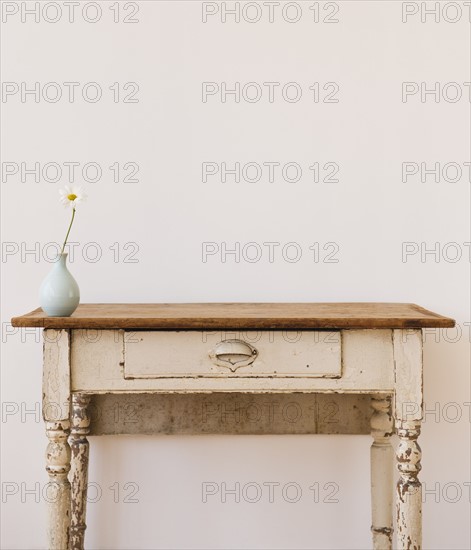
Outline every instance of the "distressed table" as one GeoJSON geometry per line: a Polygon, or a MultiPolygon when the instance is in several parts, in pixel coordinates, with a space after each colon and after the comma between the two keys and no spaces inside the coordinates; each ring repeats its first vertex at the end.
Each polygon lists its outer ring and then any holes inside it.
{"type": "Polygon", "coordinates": [[[371,484],[373,548],[391,549],[393,536],[393,452],[390,435],[397,433],[396,465],[399,473],[396,494],[397,548],[420,549],[422,537],[420,468],[421,452],[418,442],[422,416],[422,328],[454,327],[454,321],[412,304],[386,303],[218,303],[206,304],[82,304],[71,317],[47,317],[41,309],[11,320],[14,327],[44,327],[43,413],[48,441],[46,470],[57,497],[49,499],[49,549],[82,549],[84,545],[89,435],[181,433],[238,433],[243,434],[334,433],[371,434],[371,484]],[[134,421],[115,415],[116,406],[127,407],[134,421]]]}

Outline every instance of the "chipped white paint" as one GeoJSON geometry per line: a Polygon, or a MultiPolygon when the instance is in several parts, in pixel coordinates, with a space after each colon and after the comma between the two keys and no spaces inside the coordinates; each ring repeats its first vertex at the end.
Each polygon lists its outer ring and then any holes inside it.
{"type": "Polygon", "coordinates": [[[396,430],[400,440],[396,451],[397,465],[400,475],[397,486],[397,539],[399,548],[410,550],[420,550],[422,543],[422,488],[418,476],[421,466],[421,449],[417,442],[420,431],[422,416],[423,403],[422,342],[422,334],[420,330],[394,330],[395,384],[395,416],[396,430]]]}
{"type": "MultiPolygon", "coordinates": [[[[420,449],[417,442],[422,414],[422,339],[420,330],[365,330],[342,330],[340,341],[325,348],[285,341],[272,349],[257,342],[247,342],[258,350],[253,361],[248,359],[249,346],[221,346],[231,361],[243,360],[239,368],[233,369],[214,363],[221,359],[207,338],[213,333],[166,331],[144,333],[144,348],[135,347],[126,339],[140,336],[138,331],[130,335],[121,330],[104,330],[90,334],[81,330],[65,331],[45,330],[43,400],[43,411],[48,438],[47,471],[60,497],[49,500],[49,549],[54,550],[82,550],[84,543],[90,414],[87,408],[93,393],[91,406],[104,406],[115,401],[123,406],[138,402],[136,423],[111,421],[104,416],[90,429],[94,434],[125,433],[364,433],[370,431],[373,438],[371,450],[372,529],[374,550],[391,549],[392,527],[391,469],[392,453],[390,438],[393,422],[389,400],[394,396],[393,416],[400,442],[396,453],[400,476],[397,494],[397,548],[419,550],[421,546],[421,488],[417,476],[420,469],[420,449]],[[304,417],[295,427],[284,422],[283,415],[276,417],[275,411],[287,401],[296,404],[304,417]],[[239,408],[261,406],[268,404],[269,414],[255,424],[252,419],[238,417],[239,408]],[[364,394],[372,395],[373,416],[368,427],[367,398],[364,394]],[[71,460],[71,451],[67,440],[73,422],[69,441],[72,448],[71,489],[68,478],[71,460]],[[338,415],[338,422],[328,423],[329,413],[338,415]],[[319,406],[323,403],[325,415],[319,417],[319,406]],[[72,419],[70,412],[71,394],[73,402],[72,419]],[[306,362],[307,357],[315,357],[316,361],[306,362]],[[228,416],[237,420],[228,423],[228,416]]],[[[324,336],[321,331],[308,331],[308,337],[324,336]]],[[[266,330],[261,337],[269,337],[266,330]]]]}
{"type": "Polygon", "coordinates": [[[422,334],[421,330],[393,330],[394,350],[395,374],[395,412],[396,418],[405,422],[410,421],[420,421],[422,418],[423,387],[422,389],[422,334]]]}
{"type": "Polygon", "coordinates": [[[70,448],[67,442],[69,423],[63,420],[62,422],[46,422],[46,433],[49,441],[46,452],[46,467],[49,477],[49,482],[47,487],[48,527],[49,550],[68,550],[69,540],[71,488],[68,478],[70,467],[70,448]]]}
{"type": "MultiPolygon", "coordinates": [[[[135,370],[139,361],[135,353],[129,349],[134,345],[139,348],[138,344],[128,344],[125,352],[125,332],[119,330],[102,331],[98,338],[90,338],[78,329],[73,335],[72,346],[72,362],[74,366],[72,377],[72,387],[74,391],[96,392],[111,391],[200,392],[323,392],[351,392],[392,391],[394,387],[392,336],[390,330],[352,330],[342,331],[342,369],[340,378],[319,378],[295,376],[288,377],[244,376],[245,370],[236,376],[223,374],[213,377],[182,377],[182,373],[201,373],[197,364],[197,359],[193,359],[190,345],[186,349],[184,357],[179,357],[177,352],[178,377],[129,379],[128,361],[130,357],[133,364],[130,368],[135,370]]],[[[283,342],[283,369],[288,369],[290,353],[297,348],[294,343],[283,342]]],[[[201,341],[209,335],[195,330],[194,358],[202,357],[201,341]]],[[[212,346],[206,342],[204,361],[211,366],[208,351],[212,346]]],[[[139,331],[126,336],[138,340],[139,331]]],[[[168,366],[171,358],[169,349],[167,361],[168,366]]],[[[146,350],[147,362],[151,352],[146,350]]],[[[154,356],[158,348],[154,345],[154,356]]],[[[269,356],[275,362],[275,355],[269,356]]],[[[282,363],[276,362],[279,369],[282,363]]],[[[258,342],[255,347],[261,348],[258,342]]]]}
{"type": "Polygon", "coordinates": [[[90,428],[90,416],[87,408],[90,401],[90,396],[79,394],[72,394],[72,419],[71,434],[69,438],[69,442],[71,449],[71,462],[70,479],[72,488],[71,499],[70,546],[70,550],[81,550],[84,545],[84,538],[86,526],[85,520],[88,477],[89,445],[87,438],[90,428]]]}
{"type": "Polygon", "coordinates": [[[255,331],[244,331],[244,340],[234,339],[220,339],[220,335],[198,331],[148,331],[130,332],[126,331],[123,336],[125,364],[124,370],[126,378],[188,378],[205,377],[209,378],[252,377],[341,377],[341,352],[340,331],[259,332],[255,331]],[[224,367],[223,358],[229,362],[224,367]]]}
{"type": "Polygon", "coordinates": [[[391,444],[391,437],[393,430],[393,424],[391,402],[391,396],[372,396],[371,403],[373,411],[371,418],[371,434],[373,438],[371,449],[371,493],[373,548],[377,550],[391,550],[392,546],[393,524],[393,463],[394,453],[391,444]]]}
{"type": "Polygon", "coordinates": [[[44,330],[43,361],[44,365],[43,372],[43,397],[42,408],[44,420],[69,420],[70,412],[70,347],[69,343],[70,335],[69,331],[65,330],[58,331],[54,329],[44,330]]]}
{"type": "Polygon", "coordinates": [[[70,429],[69,409],[70,401],[70,394],[69,331],[45,330],[44,335],[43,401],[43,416],[46,426],[46,434],[49,440],[46,453],[46,469],[49,475],[48,496],[48,528],[49,550],[67,550],[69,545],[70,503],[71,499],[71,488],[68,478],[70,467],[70,448],[67,441],[70,429]]]}

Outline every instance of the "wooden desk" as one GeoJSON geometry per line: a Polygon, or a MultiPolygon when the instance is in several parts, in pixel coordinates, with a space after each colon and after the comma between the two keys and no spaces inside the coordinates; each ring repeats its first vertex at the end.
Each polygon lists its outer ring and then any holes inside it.
{"type": "Polygon", "coordinates": [[[280,304],[83,304],[70,318],[48,317],[39,309],[11,321],[14,327],[44,327],[43,414],[48,439],[46,471],[57,497],[49,499],[49,549],[82,549],[84,545],[89,434],[154,433],[371,433],[371,479],[373,548],[392,548],[393,522],[393,451],[389,440],[395,428],[399,441],[395,457],[399,474],[396,495],[397,548],[421,549],[421,485],[419,479],[421,452],[418,443],[422,416],[422,327],[454,327],[454,321],[411,304],[364,303],[280,304]],[[319,405],[328,397],[341,405],[340,420],[333,425],[318,420],[285,423],[274,414],[257,422],[226,422],[224,415],[211,414],[229,400],[256,406],[260,399],[278,406],[288,397],[302,412],[314,398],[319,405]],[[90,403],[102,412],[112,409],[107,404],[131,399],[138,405],[140,422],[131,425],[111,419],[104,414],[97,415],[97,422],[90,423],[90,403]]]}

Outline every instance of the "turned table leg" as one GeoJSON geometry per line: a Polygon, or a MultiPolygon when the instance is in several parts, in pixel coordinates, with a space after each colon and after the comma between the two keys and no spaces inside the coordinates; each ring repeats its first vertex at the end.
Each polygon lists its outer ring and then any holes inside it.
{"type": "Polygon", "coordinates": [[[49,440],[46,453],[46,467],[49,477],[49,482],[46,500],[48,504],[48,528],[49,550],[67,550],[69,545],[70,504],[71,494],[71,488],[68,479],[68,475],[70,468],[70,448],[67,441],[69,430],[68,420],[59,422],[46,422],[46,433],[49,440]]]}
{"type": "Polygon", "coordinates": [[[417,550],[421,549],[422,529],[422,488],[418,476],[420,469],[421,451],[416,439],[420,433],[420,423],[412,423],[403,422],[396,428],[400,441],[397,450],[397,464],[400,475],[397,486],[397,524],[398,546],[403,549],[417,550]]]}
{"type": "Polygon", "coordinates": [[[90,395],[79,394],[72,394],[72,422],[71,433],[69,439],[71,450],[71,469],[70,474],[71,488],[71,513],[70,536],[70,550],[83,550],[84,546],[84,538],[86,527],[86,507],[88,476],[89,448],[87,437],[90,430],[90,417],[87,410],[87,407],[90,401],[90,395]]]}
{"type": "Polygon", "coordinates": [[[46,456],[46,467],[49,477],[48,489],[46,493],[48,512],[48,550],[69,550],[69,538],[71,487],[68,479],[71,452],[67,439],[70,432],[70,379],[69,348],[70,336],[68,331],[48,329],[44,331],[43,401],[42,410],[48,441],[46,456]]]}
{"type": "Polygon", "coordinates": [[[394,453],[391,444],[391,438],[393,427],[391,404],[391,396],[372,396],[371,403],[373,411],[371,419],[371,434],[373,438],[371,449],[371,490],[372,524],[371,529],[373,537],[373,549],[378,550],[391,550],[392,546],[393,524],[393,463],[394,453]]]}
{"type": "Polygon", "coordinates": [[[394,330],[395,388],[395,422],[396,432],[399,438],[399,444],[396,452],[397,466],[399,473],[396,498],[397,508],[397,547],[402,550],[420,550],[422,546],[422,490],[418,475],[421,468],[421,450],[417,442],[420,431],[423,407],[422,388],[422,335],[421,330],[394,330]]]}

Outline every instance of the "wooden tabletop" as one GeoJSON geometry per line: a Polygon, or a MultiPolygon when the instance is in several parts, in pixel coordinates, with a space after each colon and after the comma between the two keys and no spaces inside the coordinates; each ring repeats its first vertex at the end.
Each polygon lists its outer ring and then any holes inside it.
{"type": "Polygon", "coordinates": [[[319,329],[399,328],[454,327],[455,320],[439,315],[414,304],[400,303],[211,303],[203,304],[193,303],[185,304],[81,304],[71,317],[49,317],[39,308],[30,313],[12,319],[12,326],[17,327],[36,327],[62,329],[143,329],[198,330],[221,329],[286,330],[319,329]]]}

